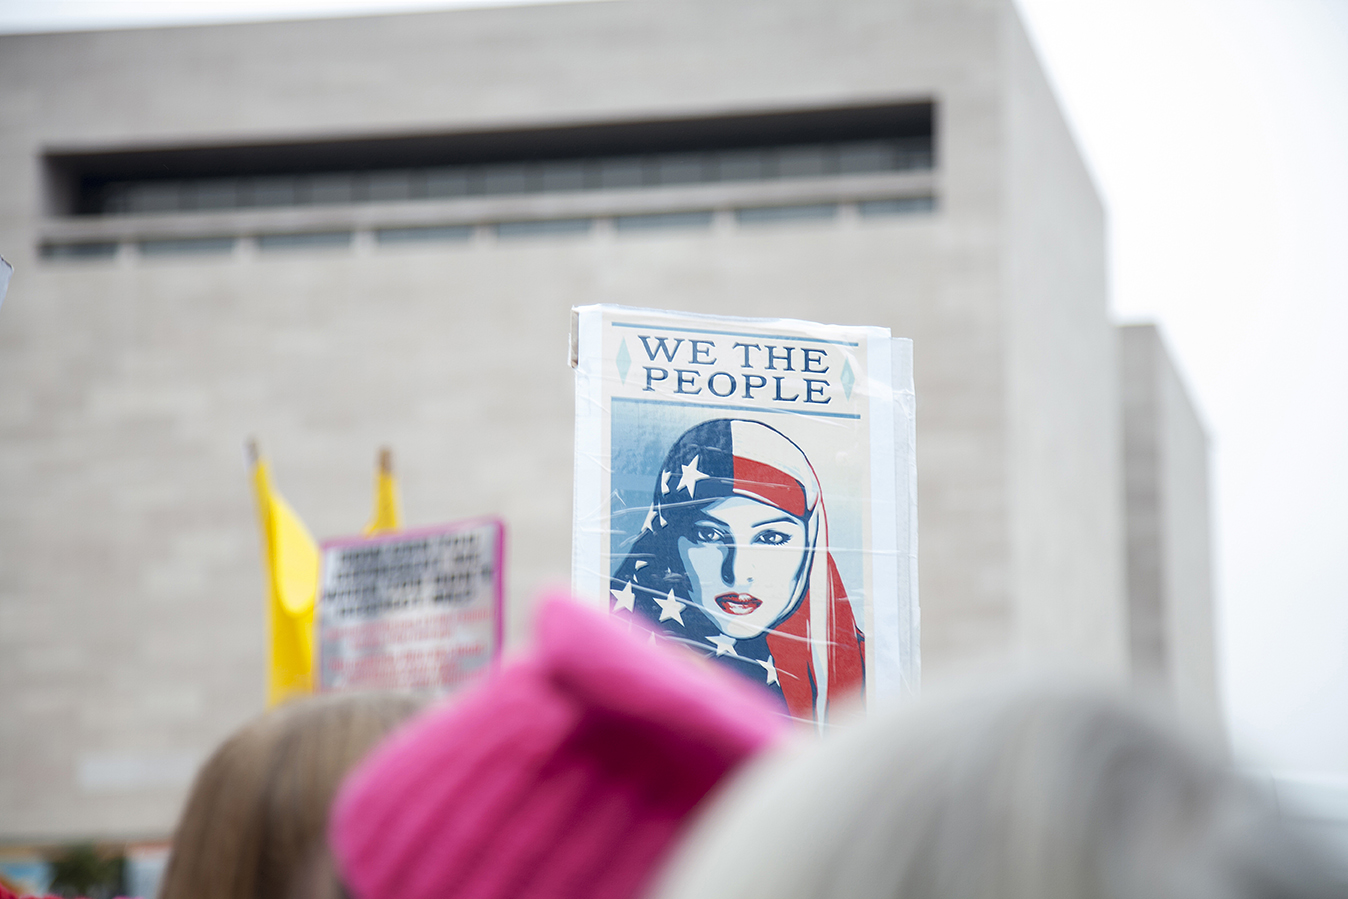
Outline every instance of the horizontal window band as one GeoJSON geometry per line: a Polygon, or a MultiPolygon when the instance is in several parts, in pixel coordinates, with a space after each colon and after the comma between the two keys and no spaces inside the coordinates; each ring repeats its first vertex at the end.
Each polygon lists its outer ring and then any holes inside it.
{"type": "Polygon", "coordinates": [[[581,163],[520,163],[513,166],[485,166],[473,171],[436,170],[386,173],[239,179],[227,182],[114,182],[103,188],[97,211],[98,216],[216,212],[228,210],[309,208],[315,206],[381,204],[473,197],[506,197],[510,195],[572,193],[579,191],[628,190],[749,182],[766,182],[931,170],[930,152],[908,152],[887,144],[866,144],[855,147],[797,148],[794,153],[763,150],[698,158],[612,159],[581,163]]]}
{"type": "Polygon", "coordinates": [[[935,198],[931,196],[921,196],[890,199],[868,200],[857,203],[858,213],[863,217],[928,213],[935,211],[935,198]]]}
{"type": "Polygon", "coordinates": [[[411,243],[427,241],[466,241],[472,238],[475,228],[471,225],[454,225],[450,226],[436,226],[389,228],[375,229],[374,233],[377,242],[381,244],[390,243],[411,243]]]}
{"type": "Polygon", "coordinates": [[[933,169],[935,165],[935,103],[919,99],[862,106],[768,111],[666,119],[548,125],[506,130],[350,138],[301,142],[116,149],[54,149],[42,154],[53,202],[60,215],[92,216],[402,201],[463,196],[612,189],[750,180],[805,178],[866,172],[933,169]]]}
{"type": "Polygon", "coordinates": [[[73,219],[49,219],[43,223],[43,240],[55,243],[222,237],[301,231],[374,231],[407,228],[470,226],[499,222],[580,218],[609,218],[756,207],[848,203],[904,197],[928,197],[940,191],[935,172],[889,172],[789,181],[710,184],[557,194],[528,194],[359,205],[184,212],[73,219]]]}
{"type": "MultiPolygon", "coordinates": [[[[127,238],[144,257],[222,254],[231,253],[239,240],[254,240],[261,251],[344,248],[352,245],[356,232],[370,233],[378,246],[470,242],[480,226],[488,228],[500,239],[590,234],[596,222],[610,222],[617,234],[710,229],[716,220],[716,209],[704,209],[622,215],[607,215],[417,226],[251,232],[232,236],[127,238]]],[[[938,205],[932,194],[838,203],[781,204],[733,207],[724,211],[740,226],[754,228],[761,225],[824,222],[836,220],[841,209],[852,208],[864,219],[933,213],[938,205]]],[[[70,239],[48,239],[39,246],[41,257],[52,260],[109,259],[116,255],[121,240],[70,239]]]]}
{"type": "Polygon", "coordinates": [[[590,231],[594,220],[574,218],[568,219],[508,222],[499,223],[494,226],[496,235],[500,238],[509,238],[582,234],[590,231]]]}
{"type": "Polygon", "coordinates": [[[735,209],[736,220],[742,224],[759,224],[830,219],[836,216],[838,209],[838,204],[809,204],[805,205],[793,205],[754,207],[735,209]]]}
{"type": "Polygon", "coordinates": [[[619,216],[613,218],[615,229],[620,232],[629,231],[647,231],[661,229],[691,229],[708,228],[712,225],[714,214],[711,210],[659,213],[619,216]]]}
{"type": "Polygon", "coordinates": [[[63,260],[109,258],[115,256],[118,248],[118,242],[100,241],[86,241],[84,242],[56,243],[45,243],[40,246],[39,255],[45,259],[56,259],[63,260]]]}
{"type": "Polygon", "coordinates": [[[246,178],[204,182],[178,181],[113,182],[101,188],[93,214],[101,216],[203,212],[422,201],[440,199],[641,189],[706,184],[776,181],[932,169],[931,154],[925,149],[911,150],[890,142],[866,144],[759,150],[693,156],[489,165],[477,168],[246,178]]]}
{"type": "Polygon", "coordinates": [[[305,232],[261,234],[257,236],[258,248],[264,251],[315,248],[335,248],[348,246],[352,241],[353,235],[351,231],[327,231],[323,232],[305,232]]]}
{"type": "Polygon", "coordinates": [[[233,251],[237,238],[232,237],[221,237],[146,239],[137,242],[137,248],[142,255],[151,256],[162,256],[201,253],[228,253],[233,251]]]}

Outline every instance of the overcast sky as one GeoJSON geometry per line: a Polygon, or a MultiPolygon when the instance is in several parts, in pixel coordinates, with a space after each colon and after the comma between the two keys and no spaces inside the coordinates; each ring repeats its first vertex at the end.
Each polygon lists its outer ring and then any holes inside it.
{"type": "MultiPolygon", "coordinates": [[[[1118,319],[1158,321],[1212,436],[1217,577],[1223,686],[1233,735],[1247,760],[1284,771],[1348,774],[1348,0],[1018,0],[1105,200],[1110,218],[1112,304],[1118,319]]],[[[499,3],[504,0],[134,0],[0,0],[0,32],[285,17],[499,3]]]]}
{"type": "Polygon", "coordinates": [[[1120,319],[1159,321],[1212,436],[1221,653],[1228,714],[1240,747],[1275,768],[1348,774],[1348,1],[1335,0],[1019,0],[1102,192],[1110,215],[1113,306],[1120,319]]]}

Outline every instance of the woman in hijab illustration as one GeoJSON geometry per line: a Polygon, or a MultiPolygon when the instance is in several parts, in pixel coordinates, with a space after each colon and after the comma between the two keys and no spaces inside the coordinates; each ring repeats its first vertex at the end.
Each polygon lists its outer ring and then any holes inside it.
{"type": "Polygon", "coordinates": [[[611,590],[614,611],[624,610],[649,619],[668,637],[699,649],[777,692],[792,718],[823,722],[830,704],[861,698],[864,673],[864,644],[842,581],[828,549],[828,523],[818,479],[804,453],[782,433],[755,420],[717,419],[700,423],[682,434],[666,456],[643,528],[613,576],[611,590]]]}

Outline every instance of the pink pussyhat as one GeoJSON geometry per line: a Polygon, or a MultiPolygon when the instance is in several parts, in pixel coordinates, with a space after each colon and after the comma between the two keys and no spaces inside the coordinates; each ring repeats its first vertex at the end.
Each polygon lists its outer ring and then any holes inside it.
{"type": "Polygon", "coordinates": [[[647,634],[558,596],[542,606],[533,653],[451,702],[422,716],[385,742],[349,775],[333,807],[328,837],[343,882],[354,899],[629,899],[639,896],[693,809],[729,771],[782,735],[786,722],[752,684],[665,647],[647,644],[647,634]]]}

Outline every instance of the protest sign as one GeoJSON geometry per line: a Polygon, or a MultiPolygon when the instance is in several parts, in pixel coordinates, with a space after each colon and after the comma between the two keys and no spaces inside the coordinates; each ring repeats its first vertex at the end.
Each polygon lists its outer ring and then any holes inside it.
{"type": "Polygon", "coordinates": [[[336,539],[323,543],[319,595],[319,690],[324,691],[391,689],[429,689],[450,692],[485,672],[499,656],[503,641],[503,577],[504,525],[497,519],[480,519],[377,536],[336,539]]]}
{"type": "Polygon", "coordinates": [[[633,620],[766,686],[794,718],[823,723],[831,707],[853,706],[915,690],[918,673],[914,419],[911,340],[892,338],[888,328],[828,325],[784,319],[744,319],[609,306],[573,309],[573,363],[576,368],[576,443],[572,581],[578,595],[595,597],[613,614],[633,620]]]}

